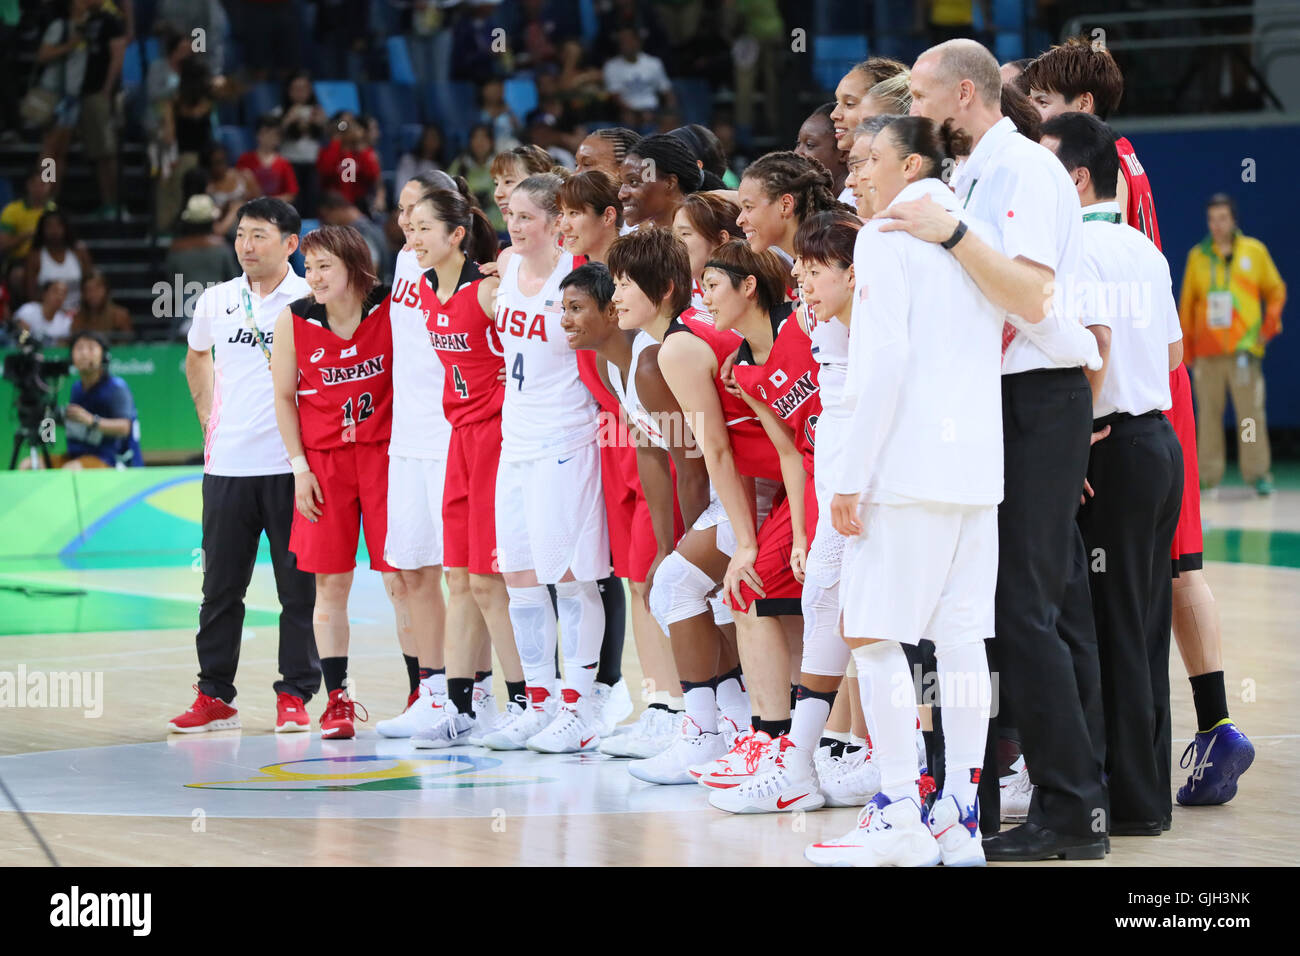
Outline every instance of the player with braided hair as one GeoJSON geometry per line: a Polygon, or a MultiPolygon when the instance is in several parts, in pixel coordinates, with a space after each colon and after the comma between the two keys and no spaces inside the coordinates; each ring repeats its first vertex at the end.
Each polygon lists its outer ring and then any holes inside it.
{"type": "Polygon", "coordinates": [[[583,140],[575,154],[577,174],[597,168],[618,179],[620,170],[628,152],[642,137],[634,131],[623,127],[612,127],[596,130],[583,140]]]}
{"type": "Polygon", "coordinates": [[[628,152],[621,169],[622,188],[619,196],[624,205],[624,218],[631,225],[639,227],[642,223],[671,229],[676,211],[686,195],[706,189],[720,189],[723,185],[718,178],[700,167],[695,155],[684,142],[666,133],[643,138],[628,152]]]}

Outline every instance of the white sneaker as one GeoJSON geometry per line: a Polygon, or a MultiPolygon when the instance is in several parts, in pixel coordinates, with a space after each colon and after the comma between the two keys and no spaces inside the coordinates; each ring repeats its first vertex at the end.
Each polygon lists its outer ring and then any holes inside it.
{"type": "Polygon", "coordinates": [[[710,763],[697,765],[691,768],[691,774],[696,775],[699,783],[710,788],[725,789],[733,787],[770,768],[774,741],[766,732],[747,732],[736,737],[732,749],[719,759],[710,763]]]}
{"type": "Polygon", "coordinates": [[[613,686],[597,682],[593,686],[592,697],[594,705],[593,718],[603,738],[613,736],[616,727],[629,717],[634,709],[625,680],[621,678],[613,686]]]}
{"type": "Polygon", "coordinates": [[[617,730],[614,735],[603,738],[598,748],[600,752],[612,757],[646,759],[664,751],[680,733],[682,716],[681,712],[675,713],[659,707],[647,707],[635,724],[617,730]]]}
{"type": "Polygon", "coordinates": [[[731,813],[765,813],[820,809],[825,803],[814,768],[813,756],[809,751],[796,747],[787,736],[780,736],[771,748],[770,768],[729,789],[713,789],[709,798],[710,805],[731,813]]]}
{"type": "Polygon", "coordinates": [[[440,718],[432,727],[412,735],[411,741],[416,749],[444,749],[449,747],[469,745],[469,737],[475,726],[475,719],[470,714],[460,714],[452,702],[448,700],[444,707],[440,709],[440,718]]]}
{"type": "Polygon", "coordinates": [[[822,794],[826,798],[826,807],[865,806],[880,790],[881,779],[879,770],[875,765],[867,748],[862,747],[837,759],[827,766],[825,773],[818,771],[822,794]]]}
{"type": "Polygon", "coordinates": [[[558,708],[554,718],[539,732],[526,741],[527,748],[536,752],[553,754],[574,753],[595,749],[601,734],[590,714],[594,708],[575,692],[567,688],[562,691],[563,702],[558,708]]]}
{"type": "Polygon", "coordinates": [[[930,811],[929,827],[939,848],[943,866],[984,866],[986,862],[982,844],[977,807],[960,808],[955,797],[941,794],[930,811]]]}
{"type": "Polygon", "coordinates": [[[1022,755],[1011,766],[1014,774],[1000,778],[1000,818],[1002,822],[1021,823],[1026,822],[1034,788],[1022,755]]]}
{"type": "Polygon", "coordinates": [[[941,861],[940,849],[929,829],[921,820],[921,811],[916,801],[909,797],[892,803],[883,794],[879,794],[859,812],[857,824],[850,832],[839,838],[809,845],[805,850],[805,858],[816,865],[827,866],[935,866],[941,861]]]}
{"type": "Polygon", "coordinates": [[[692,764],[711,761],[722,755],[726,748],[719,733],[702,733],[693,720],[686,718],[682,722],[682,731],[668,748],[661,753],[648,759],[632,761],[628,766],[629,772],[638,779],[651,783],[666,785],[690,784],[696,782],[690,771],[692,764]]]}
{"type": "Polygon", "coordinates": [[[523,706],[516,702],[510,701],[505,711],[484,714],[485,722],[481,719],[476,720],[477,725],[468,738],[468,743],[473,746],[485,746],[484,741],[488,736],[503,729],[514,721],[524,710],[523,706]]]}
{"type": "Polygon", "coordinates": [[[473,690],[472,699],[472,711],[476,723],[486,727],[494,724],[498,712],[495,696],[491,691],[483,691],[477,687],[473,690]]]}
{"type": "Polygon", "coordinates": [[[736,737],[743,733],[748,732],[748,724],[743,728],[730,718],[719,711],[717,717],[717,725],[729,751],[734,745],[736,737]]]}
{"type": "Polygon", "coordinates": [[[401,715],[379,722],[376,726],[376,730],[381,736],[389,738],[409,738],[417,733],[428,732],[439,721],[444,705],[448,702],[445,697],[433,694],[421,687],[420,694],[401,715]]]}
{"type": "Polygon", "coordinates": [[[481,745],[494,750],[522,750],[526,748],[527,741],[545,728],[554,717],[554,697],[548,697],[546,703],[552,706],[538,706],[534,704],[524,708],[509,722],[483,737],[481,745]]]}

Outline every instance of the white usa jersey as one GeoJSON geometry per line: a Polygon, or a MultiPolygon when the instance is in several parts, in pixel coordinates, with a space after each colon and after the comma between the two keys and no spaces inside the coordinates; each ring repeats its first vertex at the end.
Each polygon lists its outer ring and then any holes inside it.
{"type": "Polygon", "coordinates": [[[391,455],[422,459],[447,459],[451,429],[443,412],[444,369],[435,349],[431,346],[419,294],[423,271],[413,250],[402,250],[397,256],[390,308],[393,342],[393,419],[389,451],[391,455]]]}
{"type": "Polygon", "coordinates": [[[638,331],[634,338],[626,386],[623,385],[622,375],[616,363],[607,362],[607,369],[611,386],[629,418],[655,447],[666,450],[668,446],[657,421],[640,400],[636,387],[636,373],[644,351],[647,347],[658,344],[654,338],[644,331],[638,331]]]}
{"type": "Polygon", "coordinates": [[[502,413],[502,461],[527,461],[575,450],[596,441],[598,405],[580,377],[575,351],[571,350],[561,326],[562,311],[560,283],[575,266],[575,257],[563,251],[555,268],[536,295],[526,296],[518,289],[522,256],[511,256],[496,296],[495,324],[505,355],[506,387],[502,413]]]}

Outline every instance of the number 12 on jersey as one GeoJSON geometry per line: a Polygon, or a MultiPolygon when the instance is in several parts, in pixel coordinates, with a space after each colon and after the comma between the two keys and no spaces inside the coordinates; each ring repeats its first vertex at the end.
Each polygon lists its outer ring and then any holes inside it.
{"type": "Polygon", "coordinates": [[[344,427],[353,426],[368,419],[374,412],[372,395],[368,391],[358,396],[356,417],[354,421],[353,401],[350,397],[342,404],[344,427]]]}

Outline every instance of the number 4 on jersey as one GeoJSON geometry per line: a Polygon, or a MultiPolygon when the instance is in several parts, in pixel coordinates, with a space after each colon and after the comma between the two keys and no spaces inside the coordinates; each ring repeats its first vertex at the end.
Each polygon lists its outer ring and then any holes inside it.
{"type": "Polygon", "coordinates": [[[456,364],[452,366],[453,376],[453,384],[456,391],[461,399],[466,399],[469,395],[468,387],[462,376],[459,368],[456,364]]]}
{"type": "Polygon", "coordinates": [[[511,377],[518,382],[517,390],[521,392],[524,381],[524,365],[522,353],[516,355],[512,368],[511,377]]]}

